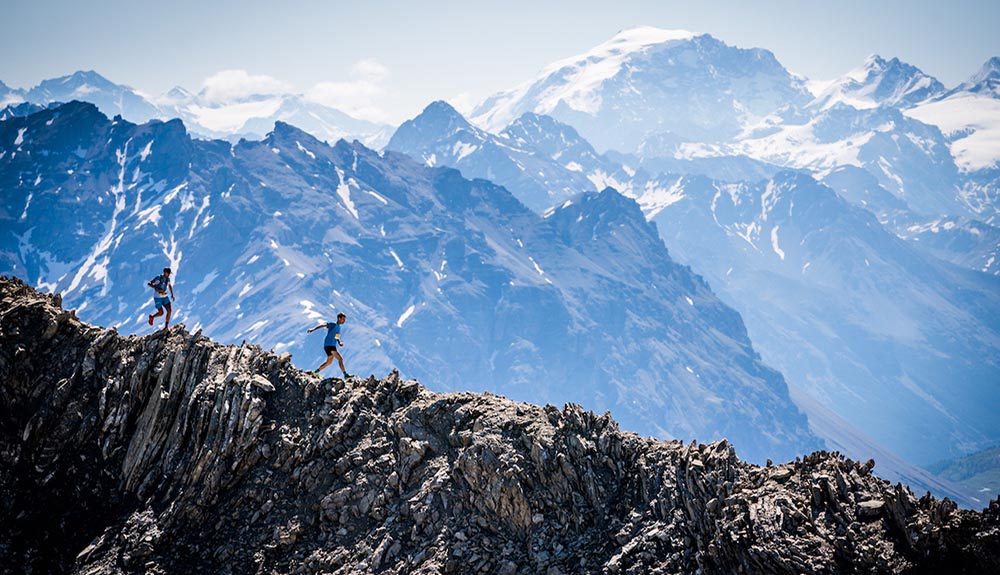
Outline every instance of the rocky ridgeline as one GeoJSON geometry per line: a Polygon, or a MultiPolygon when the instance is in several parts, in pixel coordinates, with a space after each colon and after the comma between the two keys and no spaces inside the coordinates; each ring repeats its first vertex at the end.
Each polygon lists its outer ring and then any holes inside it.
{"type": "Polygon", "coordinates": [[[979,514],[887,483],[872,474],[872,466],[821,451],[783,465],[760,467],[741,462],[725,441],[707,445],[656,441],[620,431],[613,420],[570,405],[561,410],[513,402],[490,394],[436,394],[396,374],[354,382],[308,377],[281,357],[251,345],[223,346],[181,329],[139,337],[82,324],[56,297],[37,293],[18,280],[2,278],[0,288],[0,568],[5,573],[629,573],[1000,573],[1000,500],[979,514]]]}

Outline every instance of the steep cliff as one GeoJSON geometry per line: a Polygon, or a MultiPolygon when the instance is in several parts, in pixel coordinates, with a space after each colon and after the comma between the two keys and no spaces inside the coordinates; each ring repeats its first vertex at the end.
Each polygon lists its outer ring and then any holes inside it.
{"type": "Polygon", "coordinates": [[[276,356],[252,345],[223,346],[183,329],[131,337],[84,324],[61,307],[59,297],[39,294],[16,279],[1,278],[0,297],[0,569],[5,573],[694,573],[803,573],[996,572],[1000,567],[1000,501],[978,514],[886,483],[871,473],[873,467],[821,451],[782,465],[759,467],[741,462],[726,441],[706,445],[660,442],[620,431],[614,421],[568,404],[563,410],[517,403],[489,394],[435,394],[395,374],[356,382],[311,378],[291,365],[289,356],[276,356]]]}

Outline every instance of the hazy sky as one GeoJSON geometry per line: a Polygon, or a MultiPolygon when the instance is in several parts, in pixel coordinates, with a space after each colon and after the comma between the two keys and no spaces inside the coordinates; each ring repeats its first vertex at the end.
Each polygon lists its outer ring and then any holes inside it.
{"type": "Polygon", "coordinates": [[[814,80],[832,79],[861,64],[869,53],[901,58],[951,87],[969,77],[991,56],[1000,56],[1000,0],[902,1],[898,0],[642,1],[569,2],[508,0],[502,3],[466,1],[233,1],[35,0],[3,3],[0,42],[0,81],[17,88],[30,88],[42,80],[89,69],[155,97],[178,85],[193,91],[209,89],[220,98],[254,88],[302,93],[367,118],[397,122],[417,114],[430,100],[446,99],[461,106],[530,79],[549,62],[586,51],[628,27],[647,25],[708,33],[733,46],[769,48],[786,68],[814,80]]]}

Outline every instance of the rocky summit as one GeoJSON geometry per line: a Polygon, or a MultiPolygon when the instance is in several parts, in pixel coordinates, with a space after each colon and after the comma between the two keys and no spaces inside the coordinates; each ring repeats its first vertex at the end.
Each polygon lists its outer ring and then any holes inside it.
{"type": "Polygon", "coordinates": [[[784,464],[761,466],[743,463],[726,441],[705,444],[658,441],[620,430],[612,419],[571,405],[539,407],[480,393],[433,393],[397,374],[363,380],[319,379],[294,368],[288,355],[275,355],[254,345],[224,346],[180,327],[143,336],[121,337],[116,331],[87,325],[62,308],[59,296],[38,293],[17,279],[1,278],[0,293],[0,570],[4,573],[546,573],[1000,573],[1000,499],[981,512],[957,509],[953,502],[915,495],[872,474],[874,462],[858,463],[835,453],[817,452],[784,464]]]}

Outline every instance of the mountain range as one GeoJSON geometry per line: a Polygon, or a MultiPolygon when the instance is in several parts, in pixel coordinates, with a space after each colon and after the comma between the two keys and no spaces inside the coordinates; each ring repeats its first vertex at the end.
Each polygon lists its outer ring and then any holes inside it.
{"type": "Polygon", "coordinates": [[[788,458],[821,444],[791,400],[782,376],[759,361],[739,314],[720,302],[702,278],[675,262],[635,202],[610,189],[584,194],[542,218],[501,187],[483,180],[466,180],[454,169],[426,167],[399,153],[378,153],[356,142],[329,145],[281,122],[264,140],[236,143],[191,139],[180,120],[135,124],[106,118],[92,104],[72,103],[0,122],[0,185],[5,190],[1,269],[61,296],[81,317],[99,318],[128,333],[147,331],[146,314],[151,311],[145,282],[169,264],[176,276],[176,320],[230,343],[251,337],[278,352],[291,351],[302,368],[320,362],[320,336],[307,337],[304,330],[342,310],[349,315],[345,338],[349,369],[366,373],[398,367],[404,374],[437,381],[442,391],[466,386],[539,402],[572,402],[613,413],[630,429],[662,437],[726,437],[754,459],[788,458]]]}
{"type": "MultiPolygon", "coordinates": [[[[344,297],[364,312],[376,353],[366,350],[368,366],[400,365],[415,375],[432,366],[439,385],[480,380],[483,388],[539,402],[561,397],[538,384],[568,378],[570,361],[550,340],[569,341],[592,362],[580,387],[596,409],[634,402],[633,414],[616,417],[642,431],[671,437],[719,424],[702,406],[683,416],[699,423],[667,425],[649,413],[671,405],[655,382],[703,374],[688,361],[681,373],[661,342],[687,348],[685,357],[712,355],[719,342],[678,343],[677,316],[656,291],[679,261],[708,280],[704,288],[740,312],[750,336],[728,319],[725,336],[755,347],[787,376],[792,400],[809,416],[812,432],[788,431],[808,444],[816,436],[857,458],[879,453],[896,462],[889,475],[924,485],[934,482],[914,466],[984,449],[1000,441],[996,427],[998,320],[1000,146],[995,145],[1000,116],[995,57],[967,81],[950,89],[909,63],[872,55],[856,69],[820,87],[787,71],[768,50],[736,48],[707,35],[645,27],[625,31],[589,52],[554,63],[521,85],[488,98],[466,119],[445,102],[436,102],[394,131],[364,141],[389,143],[379,154],[358,144],[337,143],[326,170],[320,169],[327,146],[281,121],[261,141],[230,144],[192,140],[178,123],[135,125],[130,129],[178,131],[184,136],[139,150],[143,165],[161,149],[170,158],[154,171],[125,169],[103,149],[102,177],[78,186],[112,192],[87,198],[101,207],[104,226],[136,216],[144,230],[158,229],[153,249],[184,265],[211,242],[197,243],[200,226],[230,240],[251,241],[256,252],[227,257],[236,270],[215,264],[193,289],[201,307],[235,299],[235,320],[185,315],[221,339],[268,333],[276,350],[297,349],[289,322],[260,314],[273,298],[313,312],[323,298],[292,287],[296,282],[339,291],[336,282],[309,278],[353,269],[346,281],[367,290],[344,297]],[[436,231],[423,221],[372,232],[343,223],[364,220],[364,200],[390,206],[386,183],[447,194],[435,178],[407,176],[397,153],[409,155],[427,170],[455,167],[476,191],[491,181],[500,192],[469,193],[494,216],[485,232],[481,215],[440,229],[481,238],[473,249],[492,271],[462,272],[463,306],[437,284],[457,279],[444,262],[426,263],[436,231]],[[462,326],[443,347],[479,367],[475,377],[395,333],[422,317],[462,326]],[[617,303],[609,303],[613,293],[632,293],[635,318],[613,327],[628,343],[592,346],[585,337],[617,303]],[[548,324],[519,341],[498,310],[544,314],[548,324]],[[378,178],[356,172],[353,156],[390,164],[378,178]],[[260,271],[236,269],[264,265],[267,251],[284,254],[260,271]],[[531,289],[515,296],[494,286],[511,283],[531,289]],[[175,165],[194,155],[194,177],[175,165]],[[319,224],[320,214],[333,214],[338,227],[319,224]],[[118,197],[128,198],[120,214],[109,208],[118,197]],[[385,279],[383,286],[362,279],[370,273],[385,279]],[[644,384],[619,383],[626,372],[644,384]],[[378,306],[366,302],[383,290],[378,306]],[[646,393],[655,407],[641,407],[646,393]]],[[[53,112],[45,98],[4,111],[8,222],[24,220],[4,246],[7,269],[27,272],[33,284],[46,289],[110,289],[104,273],[120,264],[108,254],[130,234],[112,234],[64,214],[88,248],[46,247],[24,223],[36,223],[44,187],[53,173],[79,180],[81,167],[25,158],[14,142],[53,133],[23,117],[53,112]]],[[[177,90],[157,100],[198,134],[212,123],[215,137],[264,134],[278,116],[330,143],[346,120],[335,116],[317,127],[307,102],[297,97],[249,96],[229,110],[213,109],[187,91],[177,90]],[[255,121],[221,122],[233,110],[257,110],[255,121]]],[[[122,326],[124,310],[137,330],[142,299],[127,300],[95,312],[93,319],[122,326]]],[[[406,218],[450,219],[470,206],[437,200],[441,213],[414,206],[406,218]]],[[[676,415],[715,392],[694,384],[676,415]]],[[[91,137],[99,120],[61,128],[59,139],[81,130],[91,137]]],[[[72,148],[76,158],[96,158],[85,137],[72,148]]],[[[4,102],[23,101],[23,93],[0,86],[4,102]]],[[[769,404],[790,415],[781,392],[769,404]]],[[[136,243],[122,252],[146,257],[136,243]]]]}
{"type": "Polygon", "coordinates": [[[179,86],[158,97],[146,95],[128,86],[115,84],[94,71],[79,71],[70,75],[42,81],[39,85],[27,90],[13,89],[0,82],[0,106],[30,103],[44,107],[52,103],[63,103],[76,100],[93,103],[108,117],[119,115],[132,122],[141,123],[154,119],[165,120],[181,118],[192,134],[205,138],[229,139],[236,143],[240,138],[259,139],[271,130],[276,121],[292,123],[322,140],[332,142],[342,139],[358,139],[372,146],[382,147],[393,130],[390,126],[355,118],[342,111],[309,100],[300,94],[288,93],[247,94],[222,98],[212,97],[205,88],[196,94],[179,86]]]}

